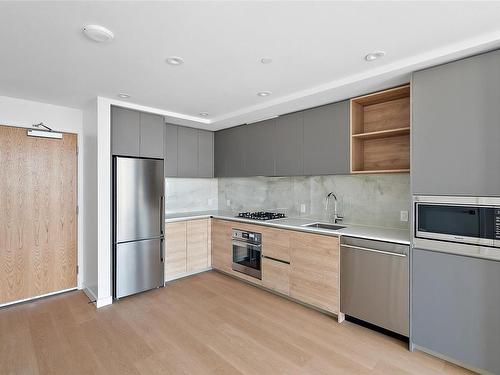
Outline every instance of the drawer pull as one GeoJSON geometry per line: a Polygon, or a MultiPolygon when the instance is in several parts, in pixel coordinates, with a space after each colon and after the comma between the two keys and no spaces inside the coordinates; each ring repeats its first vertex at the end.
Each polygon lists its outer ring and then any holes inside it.
{"type": "Polygon", "coordinates": [[[282,263],[290,265],[289,264],[291,263],[288,261],[286,261],[271,257],[263,255],[262,257],[268,259],[282,263]]]}

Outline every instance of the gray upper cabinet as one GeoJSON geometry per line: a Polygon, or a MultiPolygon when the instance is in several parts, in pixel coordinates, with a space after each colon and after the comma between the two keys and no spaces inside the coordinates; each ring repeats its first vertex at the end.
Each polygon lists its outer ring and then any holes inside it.
{"type": "Polygon", "coordinates": [[[304,175],[348,174],[350,169],[349,164],[350,160],[349,147],[350,142],[349,133],[349,100],[324,106],[304,111],[303,167],[304,175]]]}
{"type": "Polygon", "coordinates": [[[146,113],[140,113],[140,153],[142,157],[159,158],[164,159],[164,145],[163,136],[165,124],[162,116],[146,113]]]}
{"type": "Polygon", "coordinates": [[[497,169],[500,157],[500,51],[495,51],[414,73],[412,85],[412,131],[413,137],[412,154],[412,192],[418,194],[490,196],[500,194],[500,174],[497,169]]]}
{"type": "Polygon", "coordinates": [[[123,108],[112,106],[111,109],[111,149],[113,155],[131,156],[140,157],[140,112],[123,108]]]}
{"type": "Polygon", "coordinates": [[[246,154],[246,173],[250,176],[274,176],[275,174],[274,148],[275,140],[275,119],[268,120],[256,123],[250,125],[246,125],[246,141],[247,145],[246,154]]]}
{"type": "Polygon", "coordinates": [[[261,176],[323,175],[330,174],[348,174],[350,157],[349,150],[349,101],[340,102],[287,115],[257,123],[222,130],[215,133],[215,173],[217,177],[261,176]]]}
{"type": "Polygon", "coordinates": [[[198,173],[198,130],[193,128],[179,127],[178,130],[178,177],[197,177],[198,173]]]}
{"type": "Polygon", "coordinates": [[[214,176],[214,133],[210,131],[198,130],[198,171],[197,176],[200,177],[210,178],[214,176]]]}
{"type": "Polygon", "coordinates": [[[280,176],[295,176],[304,174],[303,167],[303,139],[304,115],[303,111],[281,116],[276,119],[274,139],[274,145],[275,175],[280,176]]]}
{"type": "Polygon", "coordinates": [[[165,154],[165,177],[177,177],[178,175],[178,126],[170,124],[166,124],[165,131],[165,138],[164,142],[165,154]]]}
{"type": "Polygon", "coordinates": [[[247,126],[239,126],[215,132],[215,171],[216,177],[239,177],[247,175],[246,170],[246,134],[247,126]]]}
{"type": "Polygon", "coordinates": [[[164,133],[164,126],[163,117],[156,115],[113,106],[111,108],[111,144],[112,154],[116,155],[137,157],[164,158],[164,145],[163,141],[164,133]]]}
{"type": "Polygon", "coordinates": [[[165,133],[165,177],[175,177],[194,178],[198,177],[211,178],[214,176],[214,132],[168,124],[166,124],[165,133]]]}

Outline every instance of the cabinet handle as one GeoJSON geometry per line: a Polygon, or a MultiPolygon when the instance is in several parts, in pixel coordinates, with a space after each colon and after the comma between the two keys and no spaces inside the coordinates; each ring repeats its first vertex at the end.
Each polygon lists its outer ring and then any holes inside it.
{"type": "Polygon", "coordinates": [[[342,244],[341,247],[358,250],[370,252],[387,255],[402,257],[406,257],[406,254],[392,252],[379,250],[363,247],[356,246],[344,244],[342,244]]]}

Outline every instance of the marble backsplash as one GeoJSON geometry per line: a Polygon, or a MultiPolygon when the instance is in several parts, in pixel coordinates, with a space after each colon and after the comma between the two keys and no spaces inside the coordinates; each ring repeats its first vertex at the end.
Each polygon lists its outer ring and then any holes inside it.
{"type": "Polygon", "coordinates": [[[188,212],[214,210],[218,210],[218,180],[213,178],[165,178],[165,188],[166,192],[165,207],[166,214],[170,214],[180,212],[188,212]]]}
{"type": "Polygon", "coordinates": [[[333,213],[333,201],[325,211],[325,199],[328,192],[333,192],[339,200],[338,209],[343,216],[345,223],[407,229],[408,222],[400,222],[400,211],[409,211],[411,202],[410,195],[410,176],[406,173],[399,174],[341,175],[332,176],[288,177],[218,178],[218,210],[242,211],[273,210],[286,213],[290,217],[304,217],[322,220],[331,220],[333,213]],[[301,204],[305,208],[305,212],[301,212],[301,204]]]}

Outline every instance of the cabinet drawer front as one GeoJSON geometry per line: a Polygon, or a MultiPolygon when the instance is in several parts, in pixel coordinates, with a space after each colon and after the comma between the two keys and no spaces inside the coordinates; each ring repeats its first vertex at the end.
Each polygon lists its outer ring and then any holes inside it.
{"type": "Polygon", "coordinates": [[[290,262],[290,231],[285,230],[262,228],[262,243],[263,255],[269,257],[287,262],[290,262]]]}
{"type": "Polygon", "coordinates": [[[289,282],[290,284],[290,265],[288,264],[265,258],[262,258],[262,278],[263,286],[276,291],[285,295],[289,295],[290,289],[289,282]]]}

